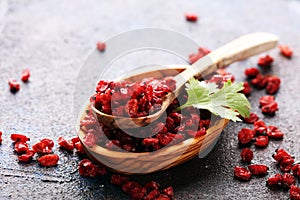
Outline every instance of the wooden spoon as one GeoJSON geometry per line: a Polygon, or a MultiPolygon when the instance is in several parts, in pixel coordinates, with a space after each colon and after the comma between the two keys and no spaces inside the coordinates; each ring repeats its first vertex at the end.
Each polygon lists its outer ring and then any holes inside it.
{"type": "MultiPolygon", "coordinates": [[[[202,157],[206,155],[216,143],[222,131],[226,126],[230,120],[217,118],[212,123],[206,134],[202,136],[194,138],[189,138],[175,145],[168,145],[163,148],[153,152],[134,153],[125,151],[121,149],[119,151],[107,149],[106,147],[95,145],[91,147],[86,146],[84,142],[85,132],[80,127],[80,122],[78,122],[78,135],[84,146],[86,152],[91,159],[96,163],[104,165],[112,171],[124,174],[145,174],[167,169],[181,164],[193,158],[198,155],[202,157]]],[[[123,80],[132,81],[139,81],[144,78],[153,77],[162,78],[168,76],[173,76],[186,69],[187,66],[179,65],[171,65],[164,68],[147,71],[145,68],[142,73],[138,75],[130,74],[131,75],[123,80]]],[[[90,108],[90,104],[89,101],[83,110],[79,120],[82,120],[87,115],[85,110],[90,108]]]]}
{"type": "Polygon", "coordinates": [[[163,102],[161,110],[151,115],[143,117],[133,118],[129,118],[117,116],[109,115],[102,112],[98,110],[92,106],[94,113],[99,121],[107,126],[119,128],[123,129],[136,128],[140,127],[145,126],[156,120],[164,113],[166,109],[174,99],[178,96],[179,92],[182,87],[187,81],[193,77],[201,74],[202,78],[209,74],[234,62],[239,61],[268,50],[275,47],[278,41],[278,36],[268,33],[251,33],[238,38],[221,47],[205,56],[192,65],[188,66],[187,69],[182,72],[176,76],[174,78],[176,82],[176,90],[172,93],[168,93],[165,98],[163,102]]]}

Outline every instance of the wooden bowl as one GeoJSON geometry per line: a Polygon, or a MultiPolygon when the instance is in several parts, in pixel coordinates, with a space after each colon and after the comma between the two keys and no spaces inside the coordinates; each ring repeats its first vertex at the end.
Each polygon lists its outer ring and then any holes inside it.
{"type": "MultiPolygon", "coordinates": [[[[95,145],[91,148],[85,145],[83,141],[85,134],[80,128],[78,123],[78,135],[89,157],[95,162],[106,166],[112,171],[124,174],[145,174],[167,169],[181,164],[193,158],[202,153],[204,153],[213,146],[224,128],[228,125],[229,120],[225,119],[215,119],[212,123],[207,131],[206,135],[194,138],[190,138],[174,145],[168,145],[161,149],[153,152],[136,153],[124,151],[114,151],[98,145],[95,145]]],[[[137,81],[147,77],[154,77],[158,78],[175,75],[186,68],[183,66],[173,66],[172,68],[155,70],[145,69],[143,75],[126,78],[126,80],[137,81]]],[[[84,111],[91,106],[88,102],[81,114],[80,121],[84,118],[86,114],[84,111]]]]}

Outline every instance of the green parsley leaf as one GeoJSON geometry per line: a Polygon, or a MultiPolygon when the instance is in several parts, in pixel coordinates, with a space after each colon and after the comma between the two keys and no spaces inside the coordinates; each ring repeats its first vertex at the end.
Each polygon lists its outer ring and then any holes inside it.
{"type": "Polygon", "coordinates": [[[199,109],[207,109],[212,113],[223,118],[231,120],[235,122],[242,120],[238,116],[239,114],[244,117],[250,116],[250,109],[251,107],[249,101],[243,93],[238,93],[244,88],[242,82],[238,83],[231,83],[231,81],[226,81],[221,89],[217,88],[219,87],[214,83],[207,83],[204,81],[200,82],[192,77],[186,85],[186,89],[188,94],[188,99],[186,103],[179,108],[182,109],[187,107],[192,106],[199,109]]]}

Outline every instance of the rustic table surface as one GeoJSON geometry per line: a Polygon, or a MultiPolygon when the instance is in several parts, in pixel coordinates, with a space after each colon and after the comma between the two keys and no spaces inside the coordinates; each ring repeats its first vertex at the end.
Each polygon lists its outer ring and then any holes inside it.
{"type": "MultiPolygon", "coordinates": [[[[270,175],[279,171],[271,157],[276,148],[284,147],[300,161],[300,120],[299,116],[300,110],[299,76],[300,60],[300,0],[259,0],[247,1],[233,0],[229,2],[221,0],[185,1],[176,0],[167,2],[158,0],[148,1],[128,0],[103,1],[57,0],[48,1],[30,0],[21,1],[9,0],[0,0],[0,6],[0,129],[3,133],[3,142],[0,146],[0,199],[130,199],[119,188],[110,184],[108,175],[98,179],[81,178],[76,171],[79,158],[75,154],[69,154],[61,150],[56,146],[55,151],[61,158],[57,167],[49,168],[42,168],[35,162],[28,164],[19,164],[9,137],[11,133],[24,133],[31,137],[31,144],[45,137],[56,139],[60,136],[71,137],[75,135],[74,120],[72,109],[73,88],[79,68],[98,40],[104,40],[122,32],[138,28],[149,27],[166,28],[180,32],[192,38],[201,45],[213,49],[243,34],[258,31],[270,32],[279,35],[281,43],[290,45],[294,50],[295,56],[290,60],[280,56],[277,49],[270,52],[275,58],[275,63],[268,73],[278,75],[282,81],[281,90],[275,95],[280,109],[273,118],[262,115],[258,107],[258,98],[265,94],[264,90],[259,91],[255,90],[249,98],[255,112],[268,124],[277,125],[286,135],[282,141],[272,141],[266,149],[261,150],[251,147],[255,152],[254,162],[267,164],[270,168],[270,175]],[[19,92],[14,95],[8,91],[7,78],[19,78],[21,69],[31,68],[32,78],[28,84],[22,84],[19,92]],[[188,10],[199,14],[200,20],[196,23],[185,22],[184,15],[188,10]]],[[[176,199],[289,199],[289,193],[285,191],[272,191],[265,186],[266,177],[260,178],[253,178],[250,182],[242,183],[233,179],[233,166],[242,165],[239,157],[240,151],[237,141],[237,132],[243,127],[252,127],[242,123],[230,123],[212,152],[205,158],[196,158],[185,164],[166,171],[135,178],[143,181],[156,180],[164,186],[172,185],[175,190],[176,199]]],[[[229,69],[241,81],[245,79],[243,72],[245,68],[256,66],[257,56],[233,65],[229,69]]]]}

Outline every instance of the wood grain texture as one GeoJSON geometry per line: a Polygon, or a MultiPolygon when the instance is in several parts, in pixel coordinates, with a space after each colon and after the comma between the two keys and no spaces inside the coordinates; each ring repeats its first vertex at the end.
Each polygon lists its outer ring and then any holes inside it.
{"type": "Polygon", "coordinates": [[[96,145],[91,148],[87,147],[83,142],[83,139],[85,134],[81,129],[78,133],[78,135],[83,144],[86,151],[91,159],[95,162],[100,163],[108,167],[112,171],[125,174],[142,174],[151,173],[156,171],[165,170],[170,168],[181,164],[195,157],[200,153],[210,146],[218,137],[226,126],[230,120],[224,119],[219,119],[208,129],[206,135],[199,137],[187,139],[182,142],[175,145],[167,146],[157,151],[151,152],[137,153],[127,152],[123,150],[117,151],[113,151],[108,149],[101,146],[96,145]]]}

